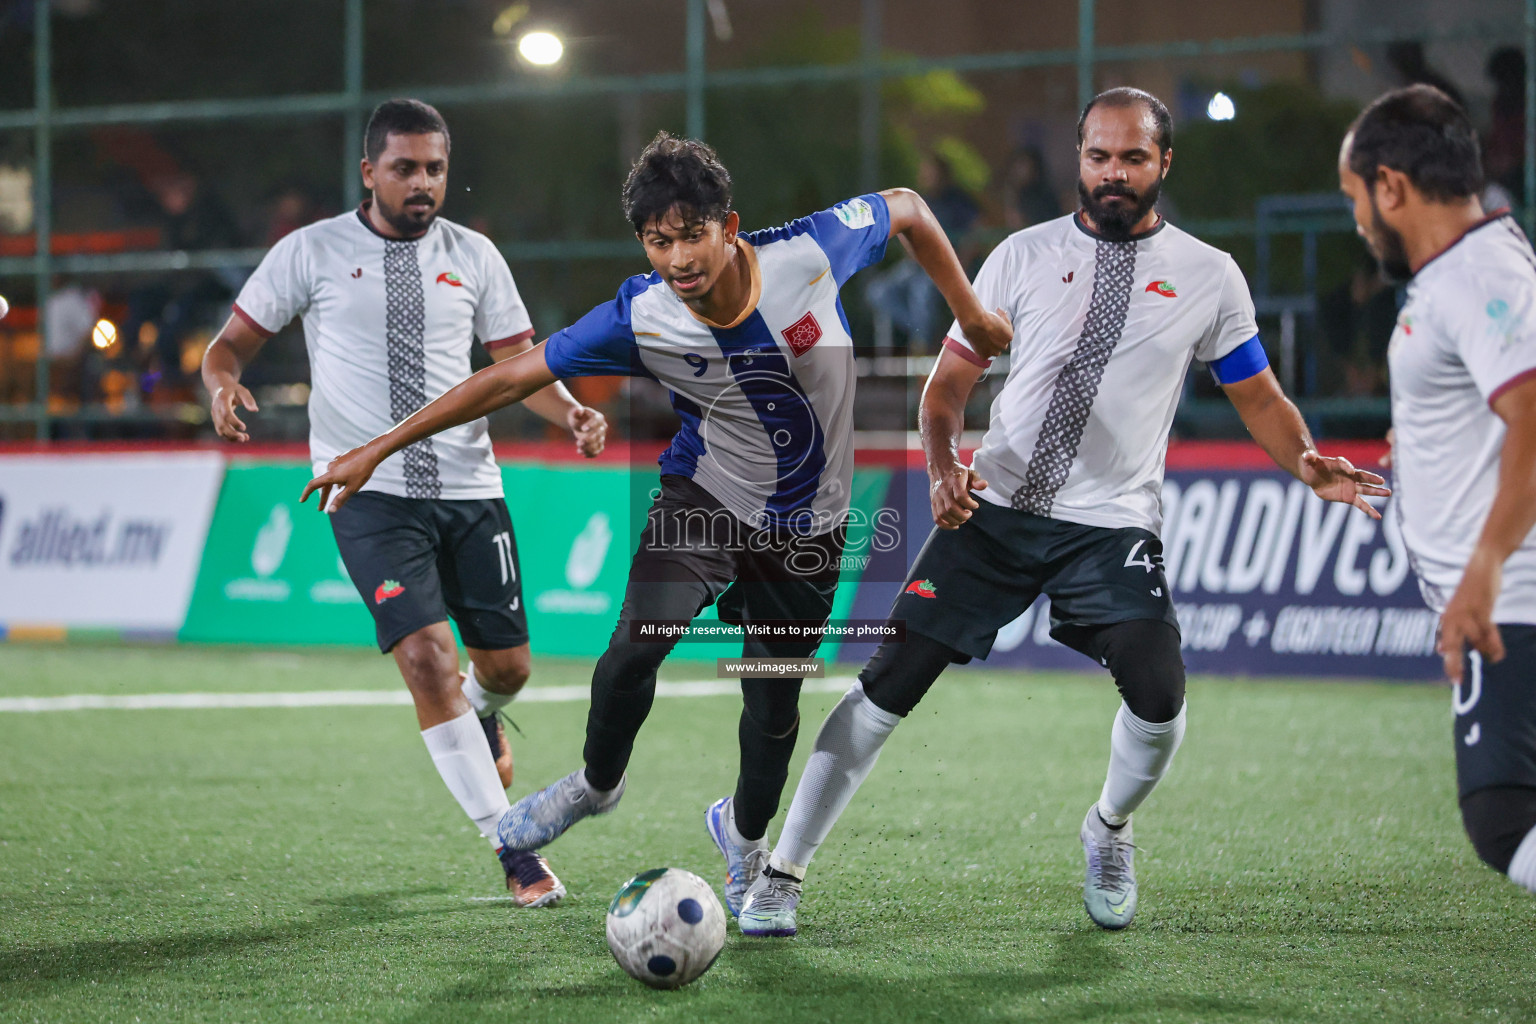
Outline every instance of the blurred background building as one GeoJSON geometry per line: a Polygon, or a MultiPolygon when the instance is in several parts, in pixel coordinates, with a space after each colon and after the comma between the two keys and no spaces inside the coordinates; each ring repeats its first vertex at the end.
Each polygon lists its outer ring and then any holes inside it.
{"type": "MultiPolygon", "coordinates": [[[[211,438],[196,368],[234,293],[266,248],[289,231],[358,203],[362,122],[379,99],[410,94],[440,106],[454,134],[447,216],[485,232],[505,251],[542,337],[613,295],[620,279],[648,268],[619,209],[618,189],[629,163],[658,128],[707,138],[732,170],[744,226],[770,226],[867,190],[906,184],[923,192],[973,270],[1003,235],[1076,208],[1075,120],[1083,101],[1102,88],[1133,84],[1162,96],[1176,116],[1175,161],[1161,209],[1179,226],[1233,253],[1249,277],[1274,365],[1321,435],[1376,438],[1387,428],[1384,352],[1401,296],[1379,279],[1336,192],[1335,158],[1344,127],[1367,100],[1400,83],[1431,82],[1462,99],[1483,137],[1491,206],[1513,205],[1530,227],[1532,46],[1536,44],[1536,0],[1403,0],[1386,7],[1357,0],[1015,2],[1008,0],[538,0],[52,0],[0,0],[0,290],[15,308],[0,325],[0,439],[211,438]]],[[[897,251],[843,293],[861,355],[860,429],[881,434],[911,428],[918,389],[949,318],[931,287],[897,251]]],[[[246,377],[264,408],[252,434],[278,442],[306,436],[307,360],[296,323],[273,339],[246,377]]],[[[648,382],[586,380],[576,387],[636,438],[670,434],[671,410],[648,382]]],[[[1197,366],[1175,428],[1181,437],[1237,436],[1239,422],[1197,366]]],[[[543,423],[513,408],[493,421],[500,438],[543,437],[543,423]]],[[[982,427],[990,392],[978,388],[971,425],[982,427]]]]}

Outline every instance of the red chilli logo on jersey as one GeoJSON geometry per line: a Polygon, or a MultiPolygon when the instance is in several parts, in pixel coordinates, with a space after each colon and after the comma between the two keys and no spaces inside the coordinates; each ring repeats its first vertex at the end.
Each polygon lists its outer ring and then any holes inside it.
{"type": "Polygon", "coordinates": [[[446,283],[453,287],[463,287],[463,282],[459,275],[455,272],[445,272],[438,275],[436,279],[436,283],[446,283]]]}
{"type": "Polygon", "coordinates": [[[796,358],[802,356],[818,342],[822,336],[822,331],[812,312],[807,312],[801,319],[781,332],[796,358]]]}
{"type": "Polygon", "coordinates": [[[386,580],[377,587],[374,596],[376,606],[387,600],[403,593],[405,589],[401,584],[394,580],[386,580]]]}
{"type": "Polygon", "coordinates": [[[932,599],[936,598],[936,588],[930,580],[923,579],[914,581],[906,587],[904,593],[911,594],[924,598],[932,599]]]}
{"type": "Polygon", "coordinates": [[[1177,295],[1174,285],[1170,282],[1165,280],[1151,282],[1144,291],[1155,293],[1167,298],[1175,298],[1177,295]]]}

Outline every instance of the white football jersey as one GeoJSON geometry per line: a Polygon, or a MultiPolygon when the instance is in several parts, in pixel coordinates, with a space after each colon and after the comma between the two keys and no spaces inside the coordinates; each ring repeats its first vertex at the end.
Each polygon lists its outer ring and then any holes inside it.
{"type": "MultiPolygon", "coordinates": [[[[1111,528],[1138,527],[1157,533],[1161,525],[1161,491],[1169,430],[1191,361],[1217,361],[1257,337],[1253,304],[1245,280],[1230,256],[1161,221],[1150,231],[1130,241],[1111,241],[1094,234],[1074,213],[1010,235],[989,255],[973,286],[986,310],[1006,309],[1015,324],[1008,378],[992,404],[990,426],[973,464],[989,487],[978,495],[994,503],[1069,522],[1111,528]]],[[[946,339],[945,346],[981,364],[957,321],[946,339]]]]}
{"type": "MultiPolygon", "coordinates": [[[[330,459],[369,441],[470,375],[471,342],[477,335],[489,349],[531,338],[532,325],[505,260],[486,236],[439,217],[421,238],[397,241],[377,233],[359,209],[304,227],[284,237],[268,252],[235,301],[234,313],[266,337],[301,315],[311,369],[310,448],[316,474],[323,472],[330,459]]],[[[383,461],[364,488],[410,498],[469,499],[502,497],[503,487],[483,418],[420,441],[383,461]]]]}
{"type": "MultiPolygon", "coordinates": [[[[1502,391],[1536,374],[1536,256],[1513,219],[1504,212],[1486,219],[1417,271],[1389,345],[1389,366],[1394,437],[1393,482],[1401,530],[1428,605],[1440,612],[1455,590],[1490,511],[1496,489],[1505,425],[1490,406],[1502,391]]],[[[1536,625],[1536,536],[1534,532],[1506,561],[1494,621],[1536,625]]]]}
{"type": "Polygon", "coordinates": [[[747,307],[731,325],[710,324],[694,314],[656,273],[628,279],[613,302],[597,307],[573,325],[553,334],[543,346],[548,367],[560,378],[616,374],[651,377],[668,388],[682,427],[660,460],[662,473],[690,477],[747,525],[806,534],[824,534],[842,523],[849,507],[853,465],[852,434],[856,375],[851,338],[838,291],[853,273],[883,258],[891,222],[884,198],[872,193],[777,228],[738,235],[738,244],[751,272],[752,291],[747,307]]]}

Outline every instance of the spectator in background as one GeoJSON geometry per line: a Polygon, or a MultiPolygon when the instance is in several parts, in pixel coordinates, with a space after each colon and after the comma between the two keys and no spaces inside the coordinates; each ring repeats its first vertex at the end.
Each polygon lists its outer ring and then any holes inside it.
{"type": "Polygon", "coordinates": [[[1502,206],[1511,206],[1516,198],[1524,199],[1525,101],[1526,62],[1523,53],[1517,47],[1501,47],[1490,55],[1485,68],[1486,75],[1494,84],[1490,124],[1484,139],[1484,171],[1490,193],[1496,185],[1502,194],[1485,194],[1483,204],[1485,209],[1496,209],[1502,206]]]}
{"type": "MultiPolygon", "coordinates": [[[[216,270],[181,272],[134,291],[129,298],[129,314],[124,325],[125,338],[132,344],[142,337],[152,339],[149,365],[140,384],[146,394],[157,391],[172,395],[189,381],[182,368],[182,343],[198,326],[215,327],[218,315],[246,277],[233,267],[216,270]],[[152,331],[144,331],[144,324],[154,325],[152,331]]],[[[179,171],[153,179],[150,185],[161,216],[162,246],[168,250],[190,251],[239,247],[244,242],[240,230],[225,204],[191,172],[179,171]]]]}
{"type": "Polygon", "coordinates": [[[1005,225],[1011,232],[1060,217],[1063,213],[1059,196],[1048,180],[1039,150],[1035,146],[1022,147],[1014,154],[1004,175],[1003,201],[1005,225]]]}
{"type": "Polygon", "coordinates": [[[57,288],[49,294],[45,312],[46,356],[49,361],[50,392],[68,404],[84,401],[82,374],[90,336],[101,312],[102,300],[100,294],[75,282],[57,288]]]}
{"type": "Polygon", "coordinates": [[[316,221],[325,215],[307,190],[297,185],[290,185],[278,191],[270,202],[267,225],[264,235],[264,245],[269,248],[289,233],[316,221]]]}
{"type": "MultiPolygon", "coordinates": [[[[927,275],[914,259],[905,259],[890,270],[874,276],[865,289],[865,299],[877,317],[877,345],[882,347],[893,326],[906,332],[909,350],[916,351],[937,347],[936,333],[948,324],[937,324],[938,313],[943,306],[943,298],[927,275]]],[[[938,155],[930,155],[919,166],[918,191],[932,211],[964,266],[968,268],[977,255],[975,245],[967,243],[967,237],[976,224],[981,212],[976,200],[959,184],[948,162],[938,155]]]]}
{"type": "Polygon", "coordinates": [[[1465,109],[1465,101],[1461,92],[1451,81],[1428,64],[1421,41],[1398,41],[1388,45],[1386,53],[1387,61],[1400,79],[1400,85],[1428,84],[1434,87],[1447,95],[1459,106],[1465,109]]]}
{"type": "Polygon", "coordinates": [[[1334,372],[1326,373],[1323,378],[1339,382],[1336,393],[1354,397],[1376,396],[1386,394],[1386,357],[1388,344],[1396,323],[1398,307],[1396,292],[1383,278],[1369,253],[1362,253],[1348,282],[1319,298],[1318,323],[1325,345],[1326,358],[1332,363],[1334,372]]]}

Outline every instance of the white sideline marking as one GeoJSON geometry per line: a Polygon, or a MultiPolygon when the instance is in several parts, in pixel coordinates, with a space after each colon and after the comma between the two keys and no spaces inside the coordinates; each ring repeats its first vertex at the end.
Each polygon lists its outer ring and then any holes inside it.
{"type": "MultiPolygon", "coordinates": [[[[411,696],[405,689],[393,690],[349,690],[255,693],[202,693],[115,695],[82,694],[51,697],[0,698],[0,713],[96,710],[290,708],[398,705],[411,706],[411,696]]],[[[656,693],[657,697],[703,697],[739,694],[739,683],[733,679],[686,682],[659,682],[656,693]]],[[[590,697],[590,686],[529,687],[520,693],[516,703],[587,701],[590,697]]],[[[855,681],[853,675],[804,680],[802,692],[815,693],[843,692],[855,681]]]]}

